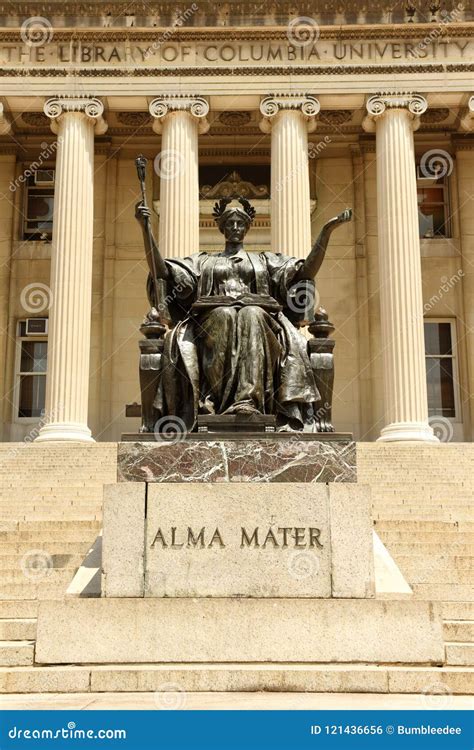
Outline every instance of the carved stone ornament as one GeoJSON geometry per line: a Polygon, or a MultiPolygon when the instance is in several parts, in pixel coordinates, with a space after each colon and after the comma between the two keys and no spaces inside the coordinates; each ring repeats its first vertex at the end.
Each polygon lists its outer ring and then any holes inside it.
{"type": "Polygon", "coordinates": [[[181,95],[171,96],[158,97],[152,101],[149,106],[149,111],[154,119],[153,128],[156,132],[160,133],[162,129],[162,119],[172,112],[181,111],[187,112],[194,117],[198,121],[199,133],[205,133],[209,128],[209,124],[206,118],[209,112],[209,104],[205,97],[189,95],[181,95]]]}
{"type": "Polygon", "coordinates": [[[118,112],[116,115],[117,119],[121,124],[132,127],[137,128],[147,126],[150,122],[150,114],[146,112],[138,111],[131,111],[127,112],[118,112]]]}
{"type": "Polygon", "coordinates": [[[450,113],[449,108],[433,108],[426,111],[422,117],[422,124],[436,124],[442,122],[447,119],[450,113]]]}
{"type": "Polygon", "coordinates": [[[461,129],[467,132],[474,130],[474,94],[469,98],[467,111],[461,121],[461,129]]]}
{"type": "Polygon", "coordinates": [[[320,112],[319,119],[320,122],[327,125],[334,126],[341,125],[350,121],[352,117],[352,110],[325,110],[320,112]]]}
{"type": "Polygon", "coordinates": [[[27,125],[33,127],[49,128],[49,122],[48,118],[44,113],[38,112],[24,112],[21,116],[22,121],[27,125]]]}
{"type": "Polygon", "coordinates": [[[372,96],[368,99],[366,106],[368,114],[363,121],[363,127],[366,132],[374,132],[376,120],[384,115],[387,109],[406,109],[410,113],[413,123],[413,129],[415,130],[419,127],[420,117],[427,110],[428,106],[426,98],[419,94],[405,93],[383,93],[372,96]]]}
{"type": "Polygon", "coordinates": [[[238,172],[234,171],[229,176],[228,180],[218,182],[215,186],[207,185],[202,186],[200,192],[203,199],[211,199],[225,197],[239,197],[264,199],[269,197],[269,188],[265,185],[255,186],[252,182],[242,180],[238,172]]]}
{"type": "Polygon", "coordinates": [[[312,95],[300,94],[272,94],[263,98],[260,104],[260,111],[264,118],[260,123],[260,127],[263,132],[270,132],[272,119],[282,110],[296,110],[301,112],[304,116],[308,124],[308,131],[311,132],[316,128],[316,118],[320,111],[320,104],[318,99],[312,95]]]}
{"type": "Polygon", "coordinates": [[[4,106],[0,101],[0,135],[4,135],[8,134],[11,130],[11,123],[9,118],[5,115],[4,110],[4,106]]]}
{"type": "Polygon", "coordinates": [[[230,127],[234,127],[238,128],[247,125],[251,122],[252,116],[250,112],[246,111],[226,111],[220,113],[218,117],[219,122],[224,125],[230,127]]]}
{"type": "Polygon", "coordinates": [[[69,113],[82,113],[94,123],[96,134],[101,135],[107,131],[107,124],[103,118],[104,106],[100,99],[93,97],[57,97],[47,100],[44,106],[44,114],[51,119],[51,127],[53,132],[57,132],[59,118],[63,115],[69,113]]]}

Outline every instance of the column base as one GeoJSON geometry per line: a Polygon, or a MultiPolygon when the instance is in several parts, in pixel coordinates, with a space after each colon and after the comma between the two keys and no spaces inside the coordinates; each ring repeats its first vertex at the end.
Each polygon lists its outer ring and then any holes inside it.
{"type": "Polygon", "coordinates": [[[439,439],[434,435],[433,430],[428,423],[422,422],[401,422],[399,423],[393,423],[383,428],[377,442],[413,441],[419,441],[439,444],[439,439]]]}
{"type": "Polygon", "coordinates": [[[85,424],[75,423],[51,423],[43,426],[40,431],[38,436],[34,442],[41,442],[52,441],[63,442],[65,441],[86,442],[92,443],[96,441],[92,437],[90,429],[85,424]]]}

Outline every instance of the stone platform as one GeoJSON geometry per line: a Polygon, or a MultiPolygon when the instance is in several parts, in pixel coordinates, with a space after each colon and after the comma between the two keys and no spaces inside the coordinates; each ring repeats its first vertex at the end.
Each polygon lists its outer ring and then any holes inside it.
{"type": "MultiPolygon", "coordinates": [[[[102,599],[41,602],[39,612],[36,652],[36,664],[178,663],[185,664],[209,663],[218,664],[229,662],[245,664],[266,663],[315,663],[442,664],[444,655],[440,614],[436,604],[418,601],[386,601],[355,599],[310,600],[306,599],[196,598],[102,599]]],[[[254,689],[265,689],[265,683],[259,684],[254,689]]]]}
{"type": "Polygon", "coordinates": [[[239,433],[233,436],[227,434],[207,434],[204,439],[200,433],[190,434],[177,441],[158,440],[153,436],[123,436],[124,441],[118,444],[118,482],[272,482],[356,482],[356,446],[350,434],[270,433],[265,434],[239,433]]]}

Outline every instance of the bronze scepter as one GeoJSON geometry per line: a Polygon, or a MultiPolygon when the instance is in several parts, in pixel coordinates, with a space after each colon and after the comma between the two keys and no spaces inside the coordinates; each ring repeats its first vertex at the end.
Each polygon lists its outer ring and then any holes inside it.
{"type": "MultiPolygon", "coordinates": [[[[144,207],[148,208],[146,193],[146,187],[145,183],[146,177],[146,170],[147,160],[141,153],[135,160],[138,178],[140,183],[142,198],[142,203],[144,207]]],[[[158,302],[157,276],[153,246],[153,240],[149,217],[146,222],[146,226],[148,235],[149,245],[151,249],[151,258],[153,273],[153,285],[155,296],[155,306],[158,302]]]]}

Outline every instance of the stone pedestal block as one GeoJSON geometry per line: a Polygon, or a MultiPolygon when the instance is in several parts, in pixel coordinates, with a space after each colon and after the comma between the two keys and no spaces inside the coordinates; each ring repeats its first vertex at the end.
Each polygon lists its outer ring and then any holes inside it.
{"type": "Polygon", "coordinates": [[[251,493],[242,485],[223,484],[148,484],[145,515],[145,485],[141,483],[117,484],[106,487],[104,519],[103,595],[121,597],[233,597],[374,597],[373,543],[370,516],[370,488],[359,485],[287,483],[254,485],[251,493]]]}

